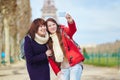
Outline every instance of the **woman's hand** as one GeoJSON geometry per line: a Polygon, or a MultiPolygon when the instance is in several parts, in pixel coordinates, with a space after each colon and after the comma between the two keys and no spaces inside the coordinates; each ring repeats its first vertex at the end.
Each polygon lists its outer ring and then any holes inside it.
{"type": "Polygon", "coordinates": [[[65,74],[61,71],[59,71],[57,74],[58,80],[64,80],[62,79],[64,75],[65,74]]]}
{"type": "Polygon", "coordinates": [[[48,49],[46,52],[46,55],[49,56],[47,57],[52,56],[52,50],[48,49]]]}
{"type": "Polygon", "coordinates": [[[67,13],[66,16],[65,16],[68,22],[69,23],[73,23],[73,20],[70,14],[67,13]]]}

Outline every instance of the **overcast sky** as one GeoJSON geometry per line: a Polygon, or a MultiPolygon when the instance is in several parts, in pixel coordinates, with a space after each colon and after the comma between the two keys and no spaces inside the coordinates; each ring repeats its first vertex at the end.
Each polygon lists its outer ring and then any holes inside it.
{"type": "MultiPolygon", "coordinates": [[[[120,40],[120,0],[53,0],[55,1],[55,5],[58,10],[57,11],[58,18],[60,23],[66,25],[67,25],[66,21],[64,17],[60,17],[60,13],[62,12],[66,12],[70,13],[72,17],[73,17],[76,22],[77,28],[78,29],[74,36],[75,41],[79,43],[77,44],[98,44],[111,42],[115,42],[116,40],[120,40]]],[[[31,20],[35,19],[36,18],[41,17],[41,9],[43,5],[43,1],[45,0],[30,0],[31,4],[32,13],[32,17],[31,20]]]]}

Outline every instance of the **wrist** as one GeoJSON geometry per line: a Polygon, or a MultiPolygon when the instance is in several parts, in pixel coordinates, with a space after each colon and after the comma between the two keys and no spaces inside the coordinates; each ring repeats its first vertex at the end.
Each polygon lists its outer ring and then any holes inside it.
{"type": "Polygon", "coordinates": [[[71,24],[75,21],[72,19],[67,21],[69,22],[67,23],[71,24]]]}

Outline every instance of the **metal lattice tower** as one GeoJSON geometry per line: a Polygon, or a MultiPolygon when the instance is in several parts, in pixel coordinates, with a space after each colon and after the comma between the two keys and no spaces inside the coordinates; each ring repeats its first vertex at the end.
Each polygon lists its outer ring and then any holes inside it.
{"type": "Polygon", "coordinates": [[[42,14],[42,18],[45,19],[49,18],[50,17],[55,18],[53,19],[57,20],[57,14],[56,13],[57,9],[54,4],[54,1],[52,0],[44,0],[44,3],[42,9],[41,8],[42,14]]]}

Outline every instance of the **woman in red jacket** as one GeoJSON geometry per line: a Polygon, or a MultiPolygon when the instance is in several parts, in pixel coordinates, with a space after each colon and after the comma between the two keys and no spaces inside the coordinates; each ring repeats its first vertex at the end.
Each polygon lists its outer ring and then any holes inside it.
{"type": "Polygon", "coordinates": [[[82,67],[81,63],[84,59],[83,55],[80,53],[78,48],[75,44],[72,38],[74,33],[76,32],[76,26],[74,21],[70,15],[68,14],[66,14],[66,18],[68,23],[68,27],[66,27],[63,25],[58,25],[58,24],[53,18],[49,18],[46,20],[46,24],[48,31],[50,35],[50,38],[48,43],[50,48],[52,49],[54,54],[53,57],[55,59],[53,59],[57,64],[56,66],[52,66],[52,63],[51,65],[57,75],[59,74],[57,73],[62,74],[60,77],[62,80],[80,80],[81,75],[82,71],[82,67]],[[58,71],[54,68],[56,68],[57,65],[60,69],[60,71],[58,71]]]}

